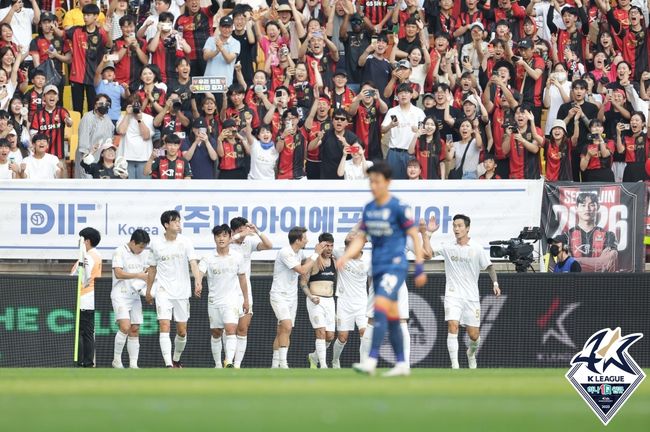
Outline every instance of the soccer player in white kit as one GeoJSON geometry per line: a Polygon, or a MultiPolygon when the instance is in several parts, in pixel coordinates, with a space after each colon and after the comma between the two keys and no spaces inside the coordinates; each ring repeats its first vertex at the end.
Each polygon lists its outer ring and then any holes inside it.
{"type": "Polygon", "coordinates": [[[189,262],[195,281],[195,289],[201,289],[202,281],[198,267],[196,253],[190,240],[181,234],[181,218],[179,213],[173,209],[165,212],[161,215],[161,223],[165,231],[163,237],[152,241],[150,249],[146,299],[149,304],[153,304],[152,287],[155,281],[157,285],[156,300],[156,310],[159,323],[159,339],[162,356],[166,367],[182,368],[180,358],[187,342],[187,322],[190,316],[191,281],[188,266],[189,262]],[[174,343],[174,352],[172,358],[172,345],[169,333],[172,317],[176,323],[176,335],[174,343]]]}
{"type": "MultiPolygon", "coordinates": [[[[198,265],[201,279],[206,274],[208,278],[208,313],[210,324],[212,354],[217,368],[221,368],[222,334],[225,328],[225,359],[222,365],[226,368],[234,367],[233,362],[237,345],[236,331],[240,316],[248,312],[249,306],[248,289],[246,281],[244,258],[240,253],[230,249],[231,235],[231,230],[228,225],[224,224],[219,226],[215,226],[212,231],[216,245],[216,252],[201,259],[198,265]]],[[[197,287],[194,292],[197,297],[201,297],[202,287],[197,287]]]]}
{"type": "MultiPolygon", "coordinates": [[[[348,340],[350,332],[354,331],[356,324],[361,340],[367,327],[367,307],[370,261],[367,255],[360,251],[358,256],[352,258],[338,271],[336,293],[337,297],[336,320],[337,338],[334,342],[332,368],[340,368],[340,357],[348,340]]],[[[346,249],[358,233],[356,229],[347,234],[344,242],[346,249]]],[[[344,249],[334,250],[334,257],[344,256],[344,249]]]]}
{"type": "Polygon", "coordinates": [[[251,257],[253,252],[273,249],[273,245],[269,238],[264,234],[253,224],[243,217],[235,217],[230,222],[230,227],[233,234],[230,249],[239,252],[243,256],[247,282],[249,306],[248,313],[243,314],[239,319],[236,335],[237,341],[237,345],[234,360],[234,368],[240,368],[242,362],[246,351],[248,330],[253,316],[253,303],[252,288],[250,280],[251,270],[251,257]]]}
{"type": "Polygon", "coordinates": [[[288,237],[290,245],[280,249],[274,264],[273,280],[270,292],[270,302],[278,321],[277,332],[273,345],[273,360],[272,367],[288,369],[287,356],[291,333],[294,325],[297,310],[298,292],[298,279],[300,275],[308,275],[323,249],[323,245],[317,243],[314,253],[305,260],[303,256],[303,250],[308,242],[306,227],[293,227],[289,232],[288,237]]]}
{"type": "Polygon", "coordinates": [[[316,265],[313,265],[308,275],[300,277],[300,285],[306,296],[306,306],[311,325],[315,332],[315,351],[308,355],[308,360],[311,368],[316,368],[319,363],[321,368],[327,368],[326,359],[327,349],[335,337],[336,323],[336,307],[334,299],[334,288],[336,281],[337,273],[334,260],[332,258],[334,239],[331,233],[322,233],[317,240],[324,246],[316,265]]]}
{"type": "MultiPolygon", "coordinates": [[[[456,243],[442,243],[436,247],[431,247],[430,241],[425,242],[425,256],[443,256],[445,265],[446,283],[444,303],[445,315],[445,320],[448,324],[448,334],[447,343],[452,369],[459,369],[458,352],[459,347],[458,338],[459,325],[465,327],[470,340],[467,352],[468,364],[470,369],[475,369],[477,365],[476,355],[480,342],[480,301],[478,285],[478,280],[481,269],[487,271],[493,283],[493,292],[497,297],[501,294],[496,273],[491,263],[489,255],[481,245],[471,240],[469,236],[470,217],[460,214],[453,216],[453,231],[456,239],[456,243]]],[[[430,237],[440,227],[434,218],[430,219],[426,235],[430,237]]]]}
{"type": "Polygon", "coordinates": [[[112,364],[113,368],[123,368],[122,359],[123,349],[126,343],[129,357],[129,368],[138,368],[137,364],[139,352],[139,328],[143,321],[142,306],[140,292],[146,287],[148,263],[148,251],[145,250],[150,242],[149,234],[141,229],[136,229],[132,234],[129,242],[115,250],[112,257],[112,264],[113,272],[111,297],[115,318],[118,324],[119,328],[115,336],[114,349],[114,358],[112,364]]]}

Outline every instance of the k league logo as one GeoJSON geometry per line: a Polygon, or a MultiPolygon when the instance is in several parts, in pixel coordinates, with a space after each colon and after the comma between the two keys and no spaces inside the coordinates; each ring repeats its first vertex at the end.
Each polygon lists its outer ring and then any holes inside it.
{"type": "Polygon", "coordinates": [[[645,378],[644,373],[628,352],[628,348],[644,336],[640,333],[631,334],[622,337],[620,327],[614,330],[607,328],[594,333],[585,344],[582,351],[574,356],[571,362],[572,366],[566,377],[599,418],[603,424],[607,425],[614,416],[645,378]]]}

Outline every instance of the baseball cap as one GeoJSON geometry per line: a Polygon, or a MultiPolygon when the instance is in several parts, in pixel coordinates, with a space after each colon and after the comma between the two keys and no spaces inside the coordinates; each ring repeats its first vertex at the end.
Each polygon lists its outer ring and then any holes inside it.
{"type": "Polygon", "coordinates": [[[51,84],[49,85],[47,85],[44,89],[43,94],[46,94],[50,92],[50,91],[54,91],[58,96],[59,93],[59,88],[51,84]]]}
{"type": "Polygon", "coordinates": [[[422,101],[423,101],[428,98],[436,99],[435,98],[435,96],[431,93],[424,93],[422,97],[422,101]]]}
{"type": "Polygon", "coordinates": [[[56,16],[53,13],[49,12],[46,11],[41,13],[40,21],[54,21],[56,20],[56,16]]]}
{"type": "Polygon", "coordinates": [[[357,13],[355,13],[351,15],[350,19],[350,23],[354,23],[359,24],[363,22],[363,20],[361,16],[357,13]]]}
{"type": "Polygon", "coordinates": [[[341,75],[339,76],[343,76],[347,78],[348,78],[348,76],[347,72],[343,69],[337,69],[333,76],[335,77],[341,75]]]}
{"type": "Polygon", "coordinates": [[[110,64],[108,64],[102,69],[102,73],[109,69],[115,71],[115,69],[114,65],[110,64]]]}
{"type": "Polygon", "coordinates": [[[12,126],[11,128],[9,128],[7,135],[13,135],[17,136],[17,132],[16,131],[12,126]]]}
{"type": "Polygon", "coordinates": [[[525,38],[519,42],[518,47],[521,49],[527,49],[535,47],[533,41],[529,38],[525,38]]]}
{"type": "Polygon", "coordinates": [[[104,141],[104,142],[100,147],[99,152],[100,150],[100,154],[104,151],[110,148],[116,149],[116,147],[113,142],[113,138],[109,138],[104,141]]]}
{"type": "Polygon", "coordinates": [[[229,27],[233,25],[233,18],[229,15],[222,17],[219,22],[219,25],[223,27],[229,27]]]}
{"type": "Polygon", "coordinates": [[[463,101],[463,104],[467,103],[471,103],[472,104],[476,107],[477,107],[478,109],[479,105],[474,96],[475,95],[470,94],[465,97],[463,101]]]}
{"type": "Polygon", "coordinates": [[[568,239],[566,235],[567,234],[561,234],[551,238],[547,238],[547,243],[551,244],[552,243],[561,243],[566,244],[568,243],[568,239]]]}
{"type": "Polygon", "coordinates": [[[411,65],[409,61],[404,59],[397,62],[397,68],[411,69],[411,65]]]}
{"type": "Polygon", "coordinates": [[[207,127],[204,118],[200,117],[194,120],[192,124],[192,127],[197,129],[199,128],[203,128],[207,127]]]}
{"type": "Polygon", "coordinates": [[[478,27],[482,30],[484,30],[485,29],[483,23],[479,21],[472,23],[470,27],[470,30],[472,30],[476,27],[478,27]]]}

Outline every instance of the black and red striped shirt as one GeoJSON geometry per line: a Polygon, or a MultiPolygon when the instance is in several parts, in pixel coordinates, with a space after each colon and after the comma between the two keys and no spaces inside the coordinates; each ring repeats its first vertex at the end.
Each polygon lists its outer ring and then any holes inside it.
{"type": "Polygon", "coordinates": [[[162,36],[155,51],[151,55],[151,63],[157,65],[161,72],[161,78],[163,82],[167,83],[172,79],[178,79],[178,74],[176,70],[176,59],[186,56],[182,50],[177,49],[177,45],[175,42],[168,47],[165,47],[164,40],[162,36]]]}
{"type": "MultiPolygon", "coordinates": [[[[115,41],[113,52],[117,54],[121,49],[126,48],[126,53],[121,60],[115,63],[115,81],[121,84],[125,83],[130,84],[137,81],[140,77],[141,70],[144,66],[138,57],[137,52],[128,46],[128,42],[123,37],[115,41]]],[[[138,39],[138,43],[144,52],[146,49],[146,43],[143,39],[138,39]]]]}
{"type": "Polygon", "coordinates": [[[36,112],[44,107],[43,95],[42,91],[38,92],[35,87],[28,92],[23,96],[23,103],[27,106],[28,110],[28,120],[31,122],[36,112]]]}
{"type": "MultiPolygon", "coordinates": [[[[61,38],[55,36],[50,40],[43,36],[39,36],[30,42],[29,50],[30,55],[38,54],[40,63],[42,63],[49,59],[48,52],[50,46],[53,46],[56,51],[61,54],[64,54],[70,51],[70,46],[61,38]]],[[[54,57],[53,60],[54,64],[57,71],[62,72],[62,62],[54,57]]]]}
{"type": "Polygon", "coordinates": [[[572,172],[572,167],[571,158],[573,146],[571,140],[567,139],[561,149],[560,145],[553,140],[545,139],[544,142],[544,153],[546,170],[545,177],[547,181],[571,181],[573,177],[572,172]]]}
{"type": "Polygon", "coordinates": [[[90,85],[94,85],[94,78],[97,67],[106,52],[106,46],[109,42],[106,31],[102,28],[98,27],[92,32],[88,32],[86,28],[82,26],[76,26],[69,29],[65,32],[66,40],[69,41],[72,52],[72,61],[69,78],[71,82],[90,85]]]}
{"type": "Polygon", "coordinates": [[[445,160],[445,151],[446,145],[442,139],[437,143],[435,142],[435,138],[428,144],[425,136],[421,136],[416,144],[415,153],[416,158],[419,162],[421,167],[421,179],[436,180],[441,179],[440,166],[440,162],[445,160]]]}
{"type": "Polygon", "coordinates": [[[297,179],[305,177],[305,164],[306,144],[305,133],[302,127],[298,132],[293,135],[289,135],[284,138],[284,146],[279,157],[278,172],[277,179],[297,179]]]}
{"type": "Polygon", "coordinates": [[[223,141],[222,145],[224,150],[224,156],[220,158],[219,167],[220,171],[230,171],[244,168],[245,164],[246,153],[243,144],[237,139],[235,142],[223,141]]]}
{"type": "Polygon", "coordinates": [[[202,59],[203,53],[203,48],[208,38],[213,35],[213,17],[215,12],[211,13],[211,8],[207,7],[200,9],[196,15],[192,15],[188,9],[183,15],[178,17],[175,27],[178,32],[180,32],[185,40],[191,48],[191,52],[188,56],[190,60],[202,59]]]}
{"type": "MultiPolygon", "coordinates": [[[[316,137],[321,130],[325,133],[332,128],[332,119],[328,117],[322,121],[314,118],[311,129],[308,132],[308,137],[307,144],[316,138],[316,137]]],[[[321,146],[320,146],[312,150],[308,150],[307,155],[307,160],[313,162],[321,162],[320,150],[321,152],[321,146]]]]}
{"type": "Polygon", "coordinates": [[[354,119],[354,132],[363,144],[365,149],[365,158],[368,160],[384,159],[381,148],[381,138],[380,127],[383,115],[380,113],[378,101],[373,101],[373,105],[366,107],[362,102],[358,108],[357,113],[354,119]]]}
{"type": "Polygon", "coordinates": [[[363,8],[363,12],[366,17],[371,21],[373,25],[378,25],[384,18],[389,12],[389,8],[392,8],[395,4],[395,0],[360,0],[358,3],[359,6],[363,8]]]}
{"type": "Polygon", "coordinates": [[[65,156],[64,147],[64,142],[65,120],[71,116],[65,108],[57,107],[51,112],[44,108],[37,111],[32,120],[30,128],[48,136],[50,145],[47,151],[61,159],[65,156]]]}

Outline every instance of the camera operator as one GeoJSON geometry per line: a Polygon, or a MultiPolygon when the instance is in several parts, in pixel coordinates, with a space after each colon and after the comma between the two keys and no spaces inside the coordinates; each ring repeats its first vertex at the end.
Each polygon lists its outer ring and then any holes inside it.
{"type": "Polygon", "coordinates": [[[553,238],[548,238],[549,252],[552,258],[548,262],[548,269],[554,273],[577,272],[581,272],[582,270],[580,263],[576,259],[571,256],[566,235],[560,235],[553,238]]]}
{"type": "Polygon", "coordinates": [[[144,179],[150,177],[144,174],[144,167],[152,152],[153,148],[152,137],[154,133],[153,116],[143,113],[141,101],[137,95],[133,95],[130,99],[129,105],[127,105],[125,114],[121,116],[116,129],[117,134],[122,136],[118,150],[118,155],[126,159],[128,163],[128,179],[144,179]]]}

